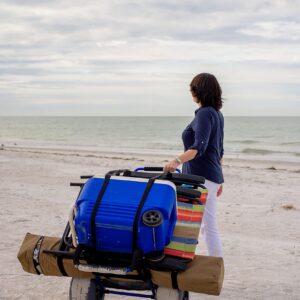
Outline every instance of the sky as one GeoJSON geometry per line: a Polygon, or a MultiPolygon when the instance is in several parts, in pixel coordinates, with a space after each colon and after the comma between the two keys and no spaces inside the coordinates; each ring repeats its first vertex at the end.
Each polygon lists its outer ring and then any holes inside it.
{"type": "Polygon", "coordinates": [[[47,0],[0,0],[0,116],[17,115],[53,115],[57,116],[74,115],[96,116],[109,115],[132,115],[136,116],[153,115],[161,116],[165,115],[184,116],[193,114],[196,108],[189,91],[189,84],[194,76],[205,71],[216,76],[223,90],[224,104],[222,110],[225,116],[300,116],[300,0],[243,1],[189,0],[184,1],[156,0],[117,1],[113,0],[79,1],[47,0]]]}

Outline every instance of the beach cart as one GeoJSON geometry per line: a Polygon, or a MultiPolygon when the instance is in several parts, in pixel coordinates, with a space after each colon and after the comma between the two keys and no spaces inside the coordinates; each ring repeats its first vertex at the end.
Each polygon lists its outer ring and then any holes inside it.
{"type": "MultiPolygon", "coordinates": [[[[161,168],[138,168],[134,171],[126,170],[116,170],[108,172],[105,176],[117,180],[121,178],[127,182],[134,178],[139,182],[147,182],[144,192],[140,194],[140,204],[135,207],[137,218],[131,216],[132,235],[136,234],[135,239],[126,233],[128,241],[122,239],[120,228],[130,226],[122,216],[115,225],[113,239],[111,229],[114,222],[107,222],[107,218],[93,213],[89,216],[95,216],[96,226],[91,230],[93,221],[85,218],[72,207],[69,216],[69,220],[61,237],[49,236],[38,234],[26,233],[17,255],[24,271],[32,274],[46,276],[71,277],[69,298],[74,300],[103,299],[108,294],[117,294],[119,299],[126,296],[163,300],[178,299],[182,300],[190,298],[187,291],[219,296],[222,288],[224,276],[224,263],[221,257],[204,256],[195,254],[196,247],[207,196],[207,190],[204,185],[205,179],[199,176],[174,173],[163,173],[161,168]],[[170,182],[174,192],[175,185],[177,203],[175,228],[172,233],[174,211],[172,189],[164,192],[167,197],[167,206],[163,207],[163,201],[159,200],[157,206],[153,205],[150,187],[156,183],[161,184],[163,180],[170,182]],[[118,240],[122,246],[117,252],[115,244],[118,240]],[[100,236],[93,238],[93,232],[100,236]],[[128,243],[137,247],[129,248],[128,243]],[[76,230],[81,234],[79,240],[76,230]],[[104,219],[108,226],[103,226],[104,219]],[[142,243],[146,236],[147,242],[142,243]],[[102,238],[105,234],[110,236],[102,238]],[[79,225],[83,228],[76,229],[79,225]],[[86,225],[87,221],[91,228],[86,225]]],[[[77,209],[81,210],[88,206],[102,197],[104,183],[100,189],[96,188],[97,200],[89,189],[84,189],[87,182],[95,182],[96,176],[80,176],[86,182],[71,183],[71,186],[79,186],[80,190],[76,202],[79,201],[77,209]]],[[[105,208],[105,201],[112,199],[108,189],[108,193],[102,200],[105,208]]],[[[113,210],[111,214],[113,220],[118,213],[113,210]]],[[[136,199],[134,194],[132,199],[136,199]]]]}
{"type": "Polygon", "coordinates": [[[200,176],[181,174],[179,170],[175,173],[162,173],[163,169],[159,167],[146,167],[133,170],[114,170],[107,173],[103,180],[93,176],[80,176],[87,182],[71,183],[71,186],[81,187],[77,199],[77,207],[71,210],[67,224],[57,250],[44,250],[44,253],[55,255],[60,272],[67,276],[63,263],[63,259],[72,259],[78,270],[95,274],[92,278],[72,278],[69,291],[69,298],[75,300],[103,299],[107,294],[164,300],[173,299],[186,300],[190,298],[188,292],[158,287],[152,281],[149,269],[161,271],[170,271],[174,273],[174,283],[177,273],[185,270],[187,265],[191,260],[175,249],[169,249],[169,255],[165,255],[164,247],[170,243],[177,216],[177,197],[184,198],[188,201],[199,201],[201,193],[195,189],[203,186],[205,179],[200,176]],[[126,183],[134,190],[124,193],[125,203],[121,210],[126,210],[126,214],[122,215],[111,209],[121,205],[113,197],[118,198],[118,194],[113,188],[118,189],[126,183]],[[135,201],[136,182],[146,184],[140,201],[135,201]],[[134,208],[128,206],[128,200],[125,196],[129,193],[137,204],[131,217],[130,212],[134,208]],[[97,208],[103,204],[102,211],[106,212],[106,216],[97,218],[97,208]],[[111,185],[111,190],[107,189],[107,178],[116,180],[111,185]],[[84,209],[89,212],[88,219],[94,219],[91,224],[83,215],[84,209]],[[99,206],[93,210],[90,206],[89,200],[99,206]],[[128,232],[124,229],[129,228],[128,217],[130,217],[132,227],[128,232]],[[114,224],[109,224],[108,215],[114,220],[114,224]],[[116,241],[120,244],[121,248],[116,246],[116,241]],[[119,236],[121,227],[123,236],[119,236]],[[98,223],[95,227],[88,225],[98,223]],[[130,269],[136,272],[131,274],[130,269]],[[161,195],[166,198],[161,200],[161,195]],[[104,197],[106,190],[108,194],[104,197]],[[98,243],[95,234],[99,239],[98,243]],[[154,186],[155,182],[159,183],[154,186]]]}
{"type": "MultiPolygon", "coordinates": [[[[184,270],[185,265],[188,260],[170,258],[166,260],[163,256],[159,255],[152,248],[162,250],[169,243],[174,227],[176,216],[176,196],[174,197],[172,192],[175,187],[175,194],[177,193],[192,198],[199,195],[194,195],[191,189],[179,188],[183,185],[197,186],[204,183],[204,179],[194,176],[181,174],[177,169],[178,174],[167,174],[161,173],[163,168],[151,167],[143,167],[133,171],[125,170],[118,170],[109,172],[108,175],[122,176],[121,179],[127,178],[127,182],[121,181],[115,181],[116,189],[120,189],[120,184],[128,184],[128,178],[131,186],[130,196],[140,181],[133,180],[138,178],[143,181],[162,178],[167,180],[153,192],[147,207],[143,204],[144,212],[140,218],[142,225],[138,230],[143,237],[143,241],[140,241],[142,250],[147,254],[150,248],[157,256],[150,258],[153,264],[158,263],[159,260],[164,260],[163,268],[173,268],[176,272],[184,270]],[[163,220],[165,215],[169,216],[167,222],[163,220]],[[169,233],[163,238],[163,233],[167,231],[169,233]],[[167,185],[171,182],[173,186],[167,185]],[[162,245],[157,245],[157,243],[162,243],[162,245]],[[165,238],[167,241],[163,242],[165,238]]],[[[125,279],[132,279],[125,282],[119,279],[127,273],[124,268],[129,261],[124,264],[118,259],[117,265],[114,263],[107,267],[101,267],[93,265],[85,266],[80,266],[81,270],[94,272],[96,278],[92,279],[86,279],[72,278],[69,291],[70,299],[104,299],[106,294],[110,294],[155,299],[189,299],[188,292],[175,290],[171,290],[160,288],[153,284],[146,270],[132,277],[127,275],[125,279]],[[105,279],[100,279],[99,274],[103,274],[107,274],[105,279]],[[143,291],[143,293],[137,293],[137,291],[143,291]],[[144,291],[150,292],[145,295],[144,291]]],[[[77,218],[71,214],[70,219],[63,236],[62,243],[60,247],[62,251],[66,250],[74,244],[81,240],[88,244],[86,228],[82,228],[82,223],[87,224],[77,212],[77,218]],[[78,237],[82,230],[85,233],[83,237],[78,237]],[[74,241],[74,236],[77,232],[77,241],[74,241]],[[74,229],[77,223],[78,228],[74,229]],[[71,243],[72,236],[73,232],[73,239],[71,243]]],[[[74,186],[80,186],[80,191],[77,200],[80,206],[84,199],[92,199],[92,203],[97,202],[97,196],[105,184],[105,179],[98,179],[91,176],[81,176],[82,179],[87,179],[87,183],[70,183],[74,186]]],[[[122,238],[114,239],[113,232],[108,233],[102,230],[103,235],[117,241],[117,246],[109,248],[105,243],[105,239],[102,239],[101,243],[105,253],[109,250],[110,255],[110,259],[116,260],[115,253],[120,254],[120,246],[123,242],[125,250],[128,254],[132,242],[129,234],[124,229],[122,238]]],[[[122,214],[114,211],[113,213],[108,213],[106,217],[114,219],[116,223],[124,223],[122,219],[122,214]]],[[[128,221],[128,212],[130,215],[130,208],[126,207],[131,205],[123,194],[122,200],[124,200],[122,207],[128,221]]],[[[111,203],[112,200],[108,195],[107,200],[114,207],[120,207],[121,204],[111,203]]],[[[101,236],[101,226],[98,226],[98,231],[98,236],[101,236]]],[[[81,211],[81,214],[85,215],[83,219],[91,217],[81,211]]],[[[107,211],[110,209],[104,205],[104,209],[101,213],[105,214],[105,207],[107,211]]],[[[92,213],[90,207],[86,208],[92,213]]],[[[129,232],[135,232],[132,228],[129,232]]],[[[101,250],[99,246],[96,250],[101,250]]],[[[116,196],[115,192],[112,196],[116,196]]]]}

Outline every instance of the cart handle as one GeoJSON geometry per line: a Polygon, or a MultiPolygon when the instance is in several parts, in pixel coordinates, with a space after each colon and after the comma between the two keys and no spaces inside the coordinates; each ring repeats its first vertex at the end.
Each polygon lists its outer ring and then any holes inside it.
{"type": "MultiPolygon", "coordinates": [[[[163,172],[163,167],[141,167],[137,168],[134,170],[135,172],[140,171],[154,171],[163,172]]],[[[182,172],[178,169],[176,169],[177,173],[181,173],[182,172]]]]}

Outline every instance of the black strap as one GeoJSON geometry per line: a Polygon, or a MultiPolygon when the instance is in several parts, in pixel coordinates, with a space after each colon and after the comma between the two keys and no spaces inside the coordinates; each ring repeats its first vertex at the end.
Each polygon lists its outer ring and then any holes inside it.
{"type": "Polygon", "coordinates": [[[177,278],[178,272],[174,271],[171,272],[172,288],[174,289],[178,289],[178,280],[177,278]]]}
{"type": "Polygon", "coordinates": [[[78,244],[75,250],[73,258],[73,262],[75,266],[79,265],[80,261],[80,258],[81,254],[84,249],[84,245],[80,244],[78,244]]]}
{"type": "MultiPolygon", "coordinates": [[[[68,222],[62,237],[59,244],[58,250],[61,251],[65,251],[66,249],[66,245],[65,241],[70,231],[70,227],[69,222],[68,222]]],[[[60,271],[63,276],[68,276],[68,275],[65,270],[63,263],[63,257],[61,256],[57,256],[56,258],[58,267],[60,271]]],[[[78,195],[77,200],[79,196],[80,195],[78,195]]],[[[82,189],[81,187],[80,191],[82,189]]]]}
{"type": "Polygon", "coordinates": [[[137,270],[141,269],[141,268],[143,261],[143,254],[141,250],[137,249],[133,252],[132,259],[130,267],[133,270],[137,270]]]}
{"type": "Polygon", "coordinates": [[[146,188],[144,192],[136,212],[135,218],[133,224],[133,228],[132,247],[132,252],[134,253],[137,248],[137,237],[138,227],[138,223],[140,216],[142,210],[148,195],[155,181],[155,180],[160,178],[163,179],[167,177],[169,173],[167,172],[163,172],[165,173],[156,174],[154,177],[150,178],[146,186],[146,188]]]}
{"type": "Polygon", "coordinates": [[[105,178],[98,196],[93,209],[91,219],[91,226],[92,242],[92,246],[96,251],[96,227],[95,220],[98,208],[103,197],[105,191],[107,187],[111,176],[110,174],[106,174],[105,178]]]}
{"type": "Polygon", "coordinates": [[[132,245],[132,252],[134,253],[137,248],[137,237],[138,227],[138,223],[142,209],[144,205],[148,195],[154,183],[155,179],[156,178],[150,178],[146,186],[146,188],[144,192],[140,202],[138,206],[133,224],[133,228],[132,245]]]}
{"type": "Polygon", "coordinates": [[[144,278],[139,275],[127,275],[129,274],[123,275],[116,274],[102,273],[96,273],[106,278],[120,278],[129,279],[144,280],[144,278]]]}
{"type": "Polygon", "coordinates": [[[62,275],[68,277],[68,275],[64,267],[63,262],[63,257],[57,257],[57,264],[60,271],[62,275]]]}

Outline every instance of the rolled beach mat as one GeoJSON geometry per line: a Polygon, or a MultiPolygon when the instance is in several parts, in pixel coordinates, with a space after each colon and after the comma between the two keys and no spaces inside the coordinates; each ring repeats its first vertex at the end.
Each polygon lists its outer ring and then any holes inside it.
{"type": "MultiPolygon", "coordinates": [[[[224,276],[224,266],[223,259],[219,257],[215,257],[196,255],[191,263],[189,263],[187,269],[183,272],[171,272],[150,270],[152,277],[152,281],[159,286],[212,295],[219,295],[222,288],[224,276]]],[[[85,278],[95,278],[92,273],[80,271],[74,265],[72,259],[64,258],[59,258],[49,253],[45,253],[44,250],[48,250],[57,251],[59,247],[60,238],[37,235],[27,233],[23,241],[17,256],[25,272],[39,275],[40,274],[47,276],[63,276],[85,278]]],[[[118,282],[138,280],[133,277],[138,273],[132,272],[125,276],[118,278],[118,282]]]]}
{"type": "Polygon", "coordinates": [[[48,276],[66,276],[71,277],[92,278],[94,277],[92,273],[83,272],[74,267],[73,260],[64,258],[60,259],[51,254],[45,253],[44,254],[43,250],[58,250],[60,241],[62,239],[55,237],[51,237],[38,235],[27,233],[23,241],[20,249],[17,256],[22,266],[23,270],[29,273],[40,275],[41,274],[48,276]]]}

